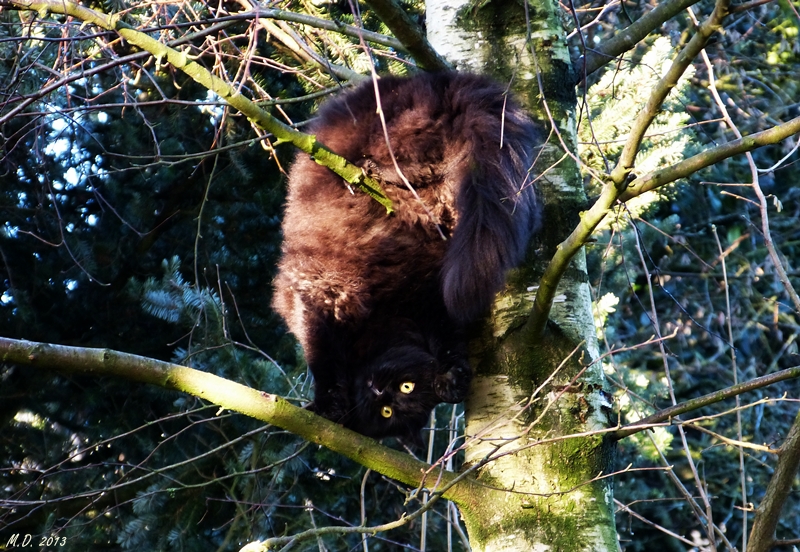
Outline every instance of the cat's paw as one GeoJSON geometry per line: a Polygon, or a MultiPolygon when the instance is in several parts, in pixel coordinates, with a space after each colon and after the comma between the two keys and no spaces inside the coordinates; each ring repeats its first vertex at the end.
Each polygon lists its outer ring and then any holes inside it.
{"type": "Polygon", "coordinates": [[[448,371],[436,376],[433,386],[437,396],[442,402],[451,403],[458,403],[463,401],[467,395],[472,377],[472,373],[468,364],[464,363],[460,363],[452,366],[448,371]]]}
{"type": "Polygon", "coordinates": [[[346,391],[342,388],[337,386],[322,393],[315,394],[315,399],[305,407],[307,409],[332,421],[344,424],[345,419],[349,412],[349,402],[347,398],[346,391]]]}

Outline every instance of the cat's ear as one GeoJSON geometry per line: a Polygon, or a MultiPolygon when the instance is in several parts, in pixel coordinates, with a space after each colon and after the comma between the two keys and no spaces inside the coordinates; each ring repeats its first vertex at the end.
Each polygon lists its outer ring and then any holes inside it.
{"type": "Polygon", "coordinates": [[[441,402],[450,403],[458,403],[463,401],[467,395],[472,376],[471,370],[468,364],[464,361],[455,364],[448,370],[435,376],[433,385],[436,396],[441,402]]]}

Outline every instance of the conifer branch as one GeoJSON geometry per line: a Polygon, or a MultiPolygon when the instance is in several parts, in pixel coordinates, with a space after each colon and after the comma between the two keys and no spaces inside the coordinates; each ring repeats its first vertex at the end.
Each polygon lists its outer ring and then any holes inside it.
{"type": "MultiPolygon", "coordinates": [[[[276,18],[278,24],[267,18],[259,18],[255,20],[274,40],[280,43],[285,47],[295,56],[304,63],[318,67],[340,80],[359,82],[367,78],[352,69],[323,58],[310,47],[303,38],[282,19],[276,18]]],[[[254,0],[237,0],[244,9],[253,10],[258,10],[258,3],[254,0]]]]}
{"type": "Polygon", "coordinates": [[[703,49],[712,35],[719,30],[728,11],[729,0],[717,0],[714,11],[698,28],[695,34],[673,61],[668,71],[656,85],[650,94],[646,105],[640,112],[633,124],[629,136],[616,167],[612,170],[599,198],[589,210],[580,214],[580,221],[574,230],[558,247],[542,276],[526,332],[530,339],[538,339],[544,332],[558,285],[574,256],[588,240],[595,229],[618,200],[628,185],[628,180],[643,138],[662,106],[665,100],[694,59],[703,49]]]}
{"type": "Polygon", "coordinates": [[[645,106],[639,113],[631,128],[629,136],[616,167],[612,171],[610,176],[612,181],[621,189],[625,187],[628,176],[634,166],[635,157],[638,153],[643,137],[657,115],[667,97],[682,76],[695,59],[705,47],[709,40],[722,26],[722,22],[728,13],[729,0],[718,0],[712,13],[698,28],[687,44],[675,58],[667,72],[655,86],[651,93],[645,106]]]}
{"type": "Polygon", "coordinates": [[[541,335],[544,330],[558,283],[560,278],[579,249],[587,242],[591,235],[606,215],[617,202],[625,202],[644,193],[689,176],[704,168],[736,155],[748,152],[764,146],[776,144],[800,131],[800,116],[787,122],[767,130],[744,137],[710,149],[668,167],[654,171],[633,180],[625,190],[621,192],[613,183],[606,183],[601,194],[589,210],[580,214],[580,222],[569,236],[560,244],[542,276],[531,315],[531,323],[529,330],[533,336],[541,335]]]}
{"type": "Polygon", "coordinates": [[[124,23],[117,14],[108,15],[68,0],[1,0],[0,5],[20,10],[36,11],[42,18],[48,13],[68,15],[107,30],[115,31],[128,42],[148,52],[158,59],[164,59],[246,116],[258,126],[273,134],[279,142],[289,142],[310,155],[319,164],[327,167],[348,182],[365,192],[391,212],[392,204],[377,182],[370,178],[359,168],[333,152],[317,141],[315,136],[300,132],[276,119],[229,84],[192,60],[187,54],[170,47],[124,23]]]}

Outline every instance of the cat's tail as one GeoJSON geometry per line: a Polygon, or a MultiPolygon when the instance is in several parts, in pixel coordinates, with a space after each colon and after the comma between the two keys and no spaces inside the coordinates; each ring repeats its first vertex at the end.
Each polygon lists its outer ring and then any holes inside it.
{"type": "Polygon", "coordinates": [[[529,239],[540,225],[540,206],[534,190],[532,168],[534,158],[544,140],[543,132],[520,108],[495,101],[482,103],[473,94],[467,116],[457,118],[453,137],[459,144],[458,162],[454,163],[451,174],[455,185],[457,221],[442,267],[442,290],[449,314],[464,323],[474,320],[488,313],[495,294],[503,287],[506,271],[523,261],[529,239]],[[464,124],[458,128],[458,119],[464,124]],[[501,131],[503,136],[502,147],[500,141],[501,131]]]}

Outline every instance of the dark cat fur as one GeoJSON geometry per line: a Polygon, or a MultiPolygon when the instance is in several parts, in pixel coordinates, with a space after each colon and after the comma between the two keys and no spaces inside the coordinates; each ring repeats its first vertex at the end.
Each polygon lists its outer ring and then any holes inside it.
{"type": "Polygon", "coordinates": [[[472,375],[466,356],[464,325],[486,314],[507,270],[522,261],[529,237],[539,225],[539,211],[529,172],[535,148],[544,141],[539,129],[513,101],[504,102],[503,88],[486,78],[467,74],[423,74],[410,78],[384,77],[377,82],[391,146],[400,168],[424,202],[427,212],[408,190],[394,169],[378,115],[373,84],[369,82],[324,104],[309,131],[332,150],[361,167],[380,182],[396,211],[388,216],[382,206],[361,191],[351,192],[342,179],[304,154],[299,155],[290,172],[284,227],[283,255],[275,282],[274,307],[301,343],[315,381],[314,411],[372,438],[395,436],[416,441],[434,406],[441,402],[458,403],[465,398],[472,375]]]}

